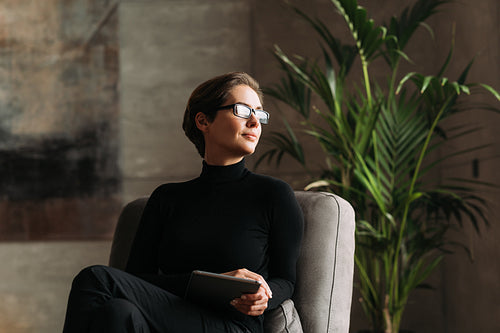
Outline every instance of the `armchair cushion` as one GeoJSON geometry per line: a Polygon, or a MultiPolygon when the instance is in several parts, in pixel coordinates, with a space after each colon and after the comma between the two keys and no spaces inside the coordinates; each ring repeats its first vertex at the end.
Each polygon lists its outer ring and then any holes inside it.
{"type": "Polygon", "coordinates": [[[110,253],[109,266],[124,270],[126,267],[129,255],[142,214],[148,200],[148,197],[143,197],[134,200],[125,205],[119,217],[115,230],[110,253]]]}
{"type": "Polygon", "coordinates": [[[270,310],[265,313],[264,326],[264,332],[281,333],[301,333],[303,332],[299,316],[292,300],[291,299],[287,299],[277,308],[270,310]]]}

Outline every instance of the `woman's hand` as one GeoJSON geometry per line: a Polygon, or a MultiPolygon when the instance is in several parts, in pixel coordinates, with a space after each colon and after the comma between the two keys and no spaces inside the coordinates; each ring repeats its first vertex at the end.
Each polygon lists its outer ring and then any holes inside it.
{"type": "Polygon", "coordinates": [[[246,269],[240,269],[233,271],[222,274],[238,277],[255,280],[261,282],[261,285],[258,291],[254,294],[246,294],[242,296],[231,301],[231,305],[232,305],[239,311],[247,315],[256,316],[263,314],[266,309],[268,305],[268,300],[272,297],[272,293],[267,283],[262,276],[246,269]]]}

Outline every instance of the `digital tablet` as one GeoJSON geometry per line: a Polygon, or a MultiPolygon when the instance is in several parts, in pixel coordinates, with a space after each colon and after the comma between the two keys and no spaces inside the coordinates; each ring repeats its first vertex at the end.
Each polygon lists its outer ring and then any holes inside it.
{"type": "Polygon", "coordinates": [[[244,294],[251,294],[257,292],[261,284],[259,281],[220,274],[196,270],[192,272],[186,291],[186,299],[197,303],[201,303],[207,305],[229,305],[230,301],[244,294]]]}

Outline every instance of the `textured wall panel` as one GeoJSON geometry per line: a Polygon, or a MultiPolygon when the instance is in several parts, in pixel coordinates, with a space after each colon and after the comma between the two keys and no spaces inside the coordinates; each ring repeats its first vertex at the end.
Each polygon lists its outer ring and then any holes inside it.
{"type": "Polygon", "coordinates": [[[150,2],[125,2],[120,5],[121,109],[121,162],[124,178],[124,199],[128,200],[137,196],[150,194],[154,187],[163,182],[181,180],[197,176],[201,168],[201,160],[193,146],[184,135],[181,126],[185,106],[191,92],[199,83],[211,77],[228,71],[239,70],[249,71],[252,51],[251,40],[250,8],[247,1],[154,1],[150,2]]]}

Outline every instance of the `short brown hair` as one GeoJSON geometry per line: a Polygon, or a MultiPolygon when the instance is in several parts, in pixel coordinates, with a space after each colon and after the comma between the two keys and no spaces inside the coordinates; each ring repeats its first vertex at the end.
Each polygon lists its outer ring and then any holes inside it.
{"type": "Polygon", "coordinates": [[[231,72],[213,78],[200,84],[192,93],[188,101],[185,111],[182,127],[187,137],[193,142],[201,157],[204,157],[205,143],[203,134],[196,125],[195,116],[200,112],[204,113],[210,122],[214,120],[217,112],[215,109],[223,105],[229,97],[231,89],[239,85],[246,85],[253,89],[258,95],[262,104],[263,99],[263,95],[256,80],[246,73],[242,72],[231,72]]]}

